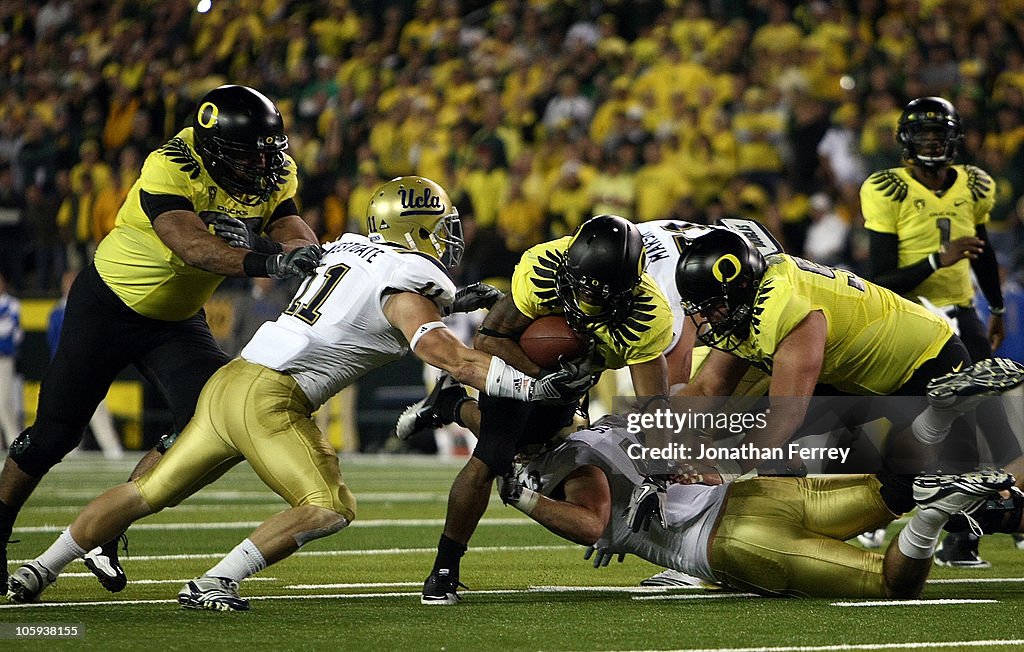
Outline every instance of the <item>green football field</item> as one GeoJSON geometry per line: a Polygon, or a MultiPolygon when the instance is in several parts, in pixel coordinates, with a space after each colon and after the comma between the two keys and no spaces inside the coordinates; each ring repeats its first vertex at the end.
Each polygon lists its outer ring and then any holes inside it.
{"type": "MultiPolygon", "coordinates": [[[[338,535],[311,543],[292,557],[243,583],[241,593],[252,601],[250,613],[220,613],[183,610],[175,603],[176,592],[186,580],[202,573],[261,521],[285,506],[244,464],[182,505],[141,521],[130,530],[127,589],[116,595],[106,593],[78,561],[43,596],[45,603],[26,606],[0,601],[0,649],[177,650],[525,650],[975,650],[1024,649],[1024,551],[1015,550],[1008,535],[986,537],[980,551],[994,566],[984,571],[935,570],[921,602],[768,599],[696,589],[641,589],[637,583],[659,569],[634,557],[598,570],[582,559],[583,548],[558,538],[494,498],[462,565],[462,581],[471,588],[456,607],[423,607],[417,598],[442,528],[448,485],[462,464],[421,457],[342,458],[346,479],[359,498],[359,520],[338,535]],[[11,639],[16,625],[76,625],[82,636],[75,640],[11,639]]],[[[42,551],[88,500],[126,477],[135,460],[112,462],[87,454],[68,459],[47,476],[20,517],[9,552],[12,568],[42,551]]]]}

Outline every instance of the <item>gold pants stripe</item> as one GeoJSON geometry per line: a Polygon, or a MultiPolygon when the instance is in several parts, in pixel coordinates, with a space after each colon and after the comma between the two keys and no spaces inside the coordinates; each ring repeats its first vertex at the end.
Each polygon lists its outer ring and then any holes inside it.
{"type": "Polygon", "coordinates": [[[816,478],[781,478],[761,477],[736,483],[731,489],[711,547],[711,564],[717,578],[734,589],[769,595],[809,597],[885,597],[882,569],[883,556],[844,542],[860,533],[883,526],[895,519],[879,495],[879,483],[875,477],[865,475],[816,478]]]}
{"type": "Polygon", "coordinates": [[[263,482],[292,506],[313,505],[333,510],[351,521],[355,518],[356,500],[343,481],[336,453],[312,419],[309,401],[290,376],[236,358],[213,375],[201,393],[194,416],[173,445],[154,468],[136,481],[140,493],[154,511],[177,504],[216,479],[244,458],[263,482]]]}

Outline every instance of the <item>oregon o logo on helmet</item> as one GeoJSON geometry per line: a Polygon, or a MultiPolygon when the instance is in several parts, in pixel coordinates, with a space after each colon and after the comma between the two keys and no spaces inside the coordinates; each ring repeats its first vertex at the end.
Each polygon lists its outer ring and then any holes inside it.
{"type": "Polygon", "coordinates": [[[197,116],[197,123],[204,128],[210,128],[217,124],[219,110],[217,106],[211,102],[206,102],[200,106],[197,116]]]}
{"type": "Polygon", "coordinates": [[[712,268],[713,274],[716,280],[723,283],[727,283],[732,281],[739,275],[741,268],[740,262],[736,256],[732,254],[725,254],[716,260],[712,268]],[[732,270],[724,271],[721,266],[724,262],[728,262],[732,266],[732,270]]]}

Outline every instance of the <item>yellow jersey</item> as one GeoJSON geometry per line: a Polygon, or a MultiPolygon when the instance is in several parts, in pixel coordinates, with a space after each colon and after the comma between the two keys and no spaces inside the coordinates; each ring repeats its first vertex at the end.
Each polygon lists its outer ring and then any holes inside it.
{"type": "MultiPolygon", "coordinates": [[[[907,267],[940,250],[942,245],[958,238],[975,235],[977,225],[987,223],[996,198],[996,184],[982,169],[968,165],[955,165],[957,179],[950,188],[940,196],[913,177],[909,168],[893,168],[874,173],[862,185],[860,195],[866,228],[879,233],[895,234],[898,239],[898,267],[907,267]]],[[[912,300],[922,297],[939,306],[956,305],[967,306],[972,304],[974,294],[969,260],[963,259],[953,265],[936,270],[906,296],[912,300]]]]}
{"type": "Polygon", "coordinates": [[[828,267],[785,254],[768,256],[768,265],[755,298],[749,333],[733,353],[770,374],[779,344],[811,311],[820,311],[826,319],[827,329],[824,358],[818,382],[831,385],[844,392],[860,395],[887,395],[903,385],[921,364],[936,356],[953,334],[947,323],[921,306],[867,281],[846,270],[828,267]]]}
{"type": "MultiPolygon", "coordinates": [[[[631,313],[623,319],[601,326],[594,331],[595,346],[598,357],[598,371],[621,368],[630,365],[643,363],[659,357],[672,341],[673,318],[666,299],[650,276],[645,272],[635,290],[631,313]]],[[[563,312],[561,303],[556,293],[555,273],[572,238],[565,237],[536,245],[525,252],[516,267],[512,279],[512,295],[517,309],[531,319],[563,312]]]]}
{"type": "Polygon", "coordinates": [[[196,314],[223,280],[223,276],[188,265],[165,245],[156,233],[150,219],[142,208],[142,193],[182,197],[191,203],[196,213],[208,224],[217,214],[226,214],[245,222],[256,235],[262,234],[278,206],[295,195],[297,188],[296,164],[286,154],[286,168],[283,181],[266,202],[255,206],[247,206],[236,201],[211,179],[194,147],[193,128],[183,130],[146,158],[140,175],[117,214],[114,229],[100,242],[95,255],[95,265],[101,278],[126,305],[146,317],[169,321],[181,321],[196,314]]]}

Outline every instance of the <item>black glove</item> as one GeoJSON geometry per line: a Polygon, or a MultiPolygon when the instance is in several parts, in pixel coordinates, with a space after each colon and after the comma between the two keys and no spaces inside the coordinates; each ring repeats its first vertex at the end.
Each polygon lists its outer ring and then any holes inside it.
{"type": "Polygon", "coordinates": [[[573,361],[562,361],[561,369],[538,379],[534,383],[530,396],[530,401],[540,401],[558,403],[571,403],[576,401],[592,387],[596,381],[593,371],[594,365],[592,358],[588,356],[581,360],[573,361]]]}
{"type": "MultiPolygon", "coordinates": [[[[585,548],[584,560],[590,560],[593,555],[593,565],[595,569],[607,566],[616,554],[608,551],[599,547],[599,543],[585,548]],[[596,557],[594,555],[596,551],[596,557]]],[[[620,553],[617,555],[619,564],[625,561],[626,553],[620,553]]]]}
{"type": "Polygon", "coordinates": [[[225,240],[228,245],[236,248],[253,249],[253,243],[254,235],[242,221],[238,219],[225,214],[218,214],[212,219],[210,223],[213,227],[215,235],[225,240]]]}
{"type": "Polygon", "coordinates": [[[477,282],[460,289],[456,292],[451,310],[452,313],[463,312],[470,312],[484,308],[489,309],[504,296],[502,292],[489,284],[477,282]]]}
{"type": "Polygon", "coordinates": [[[318,245],[307,245],[285,253],[281,253],[268,257],[266,261],[266,270],[269,277],[281,279],[312,274],[324,253],[322,248],[318,245]]]}
{"type": "Polygon", "coordinates": [[[634,489],[629,506],[624,515],[627,525],[632,532],[637,533],[641,530],[648,531],[652,521],[656,517],[662,528],[666,527],[665,508],[665,503],[667,499],[667,481],[662,478],[648,476],[644,478],[643,482],[634,489]]]}
{"type": "Polygon", "coordinates": [[[217,214],[210,223],[213,227],[215,235],[223,239],[231,247],[248,249],[263,253],[274,254],[283,252],[281,244],[269,238],[255,235],[241,220],[224,214],[217,214]]]}

